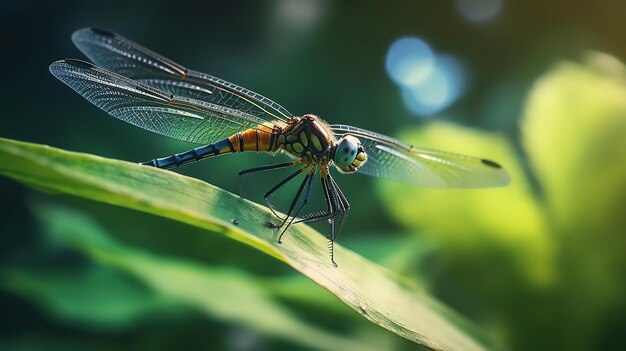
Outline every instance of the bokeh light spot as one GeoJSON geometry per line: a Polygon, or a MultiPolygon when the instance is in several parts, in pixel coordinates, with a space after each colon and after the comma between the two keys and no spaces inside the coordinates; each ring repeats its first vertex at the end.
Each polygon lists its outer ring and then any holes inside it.
{"type": "Polygon", "coordinates": [[[321,21],[328,11],[328,1],[308,0],[282,0],[276,3],[276,10],[277,20],[282,21],[284,25],[292,30],[299,30],[311,29],[321,21]]]}
{"type": "Polygon", "coordinates": [[[389,75],[398,85],[414,85],[419,83],[429,75],[433,67],[435,59],[435,55],[429,45],[421,39],[416,37],[404,37],[395,41],[389,48],[386,59],[386,67],[389,75]]]}
{"type": "Polygon", "coordinates": [[[431,116],[449,106],[460,97],[464,89],[465,83],[465,71],[460,61],[451,55],[435,53],[426,42],[416,37],[404,37],[393,42],[388,51],[386,61],[386,68],[391,79],[400,86],[404,102],[411,112],[420,116],[431,116]]]}
{"type": "Polygon", "coordinates": [[[449,92],[448,97],[451,103],[460,97],[464,93],[467,77],[466,70],[462,62],[454,56],[445,54],[441,54],[437,56],[436,65],[436,69],[445,72],[445,76],[448,81],[449,92]]]}
{"type": "Polygon", "coordinates": [[[502,0],[457,0],[456,5],[458,10],[464,18],[472,22],[483,23],[493,20],[502,10],[503,4],[502,0]]]}
{"type": "Polygon", "coordinates": [[[415,86],[407,86],[402,89],[402,95],[405,103],[410,110],[415,113],[420,115],[427,116],[432,114],[440,110],[444,107],[448,105],[449,95],[449,81],[445,74],[445,72],[439,69],[434,69],[422,84],[415,86]]]}

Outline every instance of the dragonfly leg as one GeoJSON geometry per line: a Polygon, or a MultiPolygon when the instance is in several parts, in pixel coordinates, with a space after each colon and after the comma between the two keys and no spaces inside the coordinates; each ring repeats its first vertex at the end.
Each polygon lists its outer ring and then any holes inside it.
{"type": "Polygon", "coordinates": [[[329,239],[328,244],[330,255],[331,263],[334,267],[338,267],[338,265],[334,260],[334,240],[330,240],[329,239]]]}
{"type": "Polygon", "coordinates": [[[339,227],[334,233],[333,241],[335,241],[338,234],[341,230],[347,218],[349,211],[351,207],[347,199],[343,193],[340,188],[330,174],[328,174],[328,178],[330,179],[330,183],[336,198],[338,201],[339,212],[337,217],[340,217],[339,227]]]}
{"type": "MultiPolygon", "coordinates": [[[[306,185],[308,180],[311,178],[310,174],[307,174],[302,182],[291,203],[285,218],[284,218],[282,223],[281,223],[280,227],[283,227],[287,222],[293,212],[293,211],[301,196],[305,186],[306,185]]],[[[286,229],[290,225],[287,225],[281,232],[278,239],[278,243],[281,243],[281,239],[286,229]]],[[[303,172],[306,168],[306,166],[301,169],[303,172]]]]}
{"type": "Polygon", "coordinates": [[[321,180],[324,198],[326,203],[326,210],[314,212],[296,221],[295,223],[301,223],[314,222],[329,219],[337,215],[336,206],[329,189],[328,180],[326,177],[322,177],[321,180]]]}
{"type": "Polygon", "coordinates": [[[328,174],[330,188],[332,189],[333,198],[336,202],[337,214],[331,220],[331,236],[329,246],[330,255],[332,264],[336,267],[338,266],[334,260],[334,243],[346,220],[350,207],[350,205],[347,200],[345,196],[330,174],[328,174]],[[339,223],[338,228],[335,224],[335,219],[339,217],[339,223]]]}
{"type": "MultiPolygon", "coordinates": [[[[274,194],[283,186],[306,170],[307,166],[304,166],[293,173],[284,179],[267,192],[264,196],[265,201],[272,212],[276,217],[282,220],[283,218],[279,216],[274,207],[271,200],[274,194]]],[[[287,215],[284,219],[285,221],[288,217],[287,215]]]]}
{"type": "Polygon", "coordinates": [[[293,166],[303,162],[300,160],[297,161],[280,163],[263,166],[244,170],[238,173],[239,196],[243,197],[243,177],[246,176],[260,173],[272,170],[276,170],[293,166]]]}
{"type": "MultiPolygon", "coordinates": [[[[341,223],[345,222],[345,218],[347,218],[347,214],[350,209],[350,205],[346,198],[332,178],[330,180],[327,178],[322,178],[322,185],[326,202],[327,210],[315,212],[295,222],[296,223],[304,222],[305,223],[325,220],[343,216],[341,223]]],[[[337,233],[341,230],[337,230],[332,233],[337,233]]]]}
{"type": "Polygon", "coordinates": [[[330,174],[321,178],[324,195],[326,202],[327,210],[314,213],[307,217],[299,220],[294,223],[309,222],[324,220],[328,220],[331,227],[331,231],[329,243],[329,249],[332,263],[336,268],[337,264],[334,260],[334,243],[345,222],[350,206],[346,198],[330,174]],[[339,218],[339,225],[337,226],[336,218],[339,218]]]}
{"type": "Polygon", "coordinates": [[[287,215],[281,226],[284,226],[279,236],[278,241],[280,244],[283,236],[288,227],[292,224],[294,220],[299,214],[304,207],[309,203],[314,175],[316,173],[317,167],[315,167],[308,173],[300,187],[296,196],[293,200],[287,215]],[[306,190],[304,199],[302,203],[298,208],[292,216],[293,209],[299,198],[304,186],[306,182],[306,190]],[[285,225],[290,215],[292,215],[290,220],[285,227],[285,225]]]}

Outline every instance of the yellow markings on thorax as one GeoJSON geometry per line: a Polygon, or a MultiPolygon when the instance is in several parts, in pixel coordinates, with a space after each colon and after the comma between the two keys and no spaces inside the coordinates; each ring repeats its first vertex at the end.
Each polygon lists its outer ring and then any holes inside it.
{"type": "Polygon", "coordinates": [[[328,126],[314,116],[310,115],[306,115],[301,118],[295,118],[289,122],[288,126],[283,130],[284,134],[280,135],[277,139],[277,145],[292,155],[311,161],[317,161],[329,151],[329,146],[335,138],[331,138],[332,134],[328,126]]]}
{"type": "Polygon", "coordinates": [[[314,134],[311,134],[310,136],[310,140],[313,146],[317,151],[321,152],[323,149],[323,148],[318,137],[314,134]]]}
{"type": "Polygon", "coordinates": [[[290,133],[286,135],[285,140],[284,146],[285,150],[298,156],[302,156],[304,152],[305,148],[308,144],[308,139],[306,135],[307,133],[306,131],[302,131],[298,133],[298,131],[290,131],[290,133]]]}
{"type": "Polygon", "coordinates": [[[303,131],[302,131],[299,136],[302,143],[305,147],[308,146],[308,139],[305,132],[303,131]]]}

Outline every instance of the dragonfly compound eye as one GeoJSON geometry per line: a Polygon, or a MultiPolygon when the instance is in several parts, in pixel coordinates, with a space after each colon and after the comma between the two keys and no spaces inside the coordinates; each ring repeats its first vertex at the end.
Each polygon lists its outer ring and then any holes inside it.
{"type": "Polygon", "coordinates": [[[336,148],[334,158],[334,162],[339,170],[345,173],[353,173],[364,163],[367,158],[362,146],[361,147],[360,142],[355,136],[347,135],[342,137],[336,148]]]}

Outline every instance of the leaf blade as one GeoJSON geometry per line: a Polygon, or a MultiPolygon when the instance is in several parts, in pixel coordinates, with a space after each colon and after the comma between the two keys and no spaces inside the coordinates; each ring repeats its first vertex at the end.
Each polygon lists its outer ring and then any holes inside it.
{"type": "Polygon", "coordinates": [[[267,209],[196,179],[185,177],[175,173],[95,156],[70,152],[39,145],[0,139],[0,173],[35,187],[69,194],[159,215],[217,232],[256,248],[290,265],[332,293],[347,305],[372,322],[403,337],[435,350],[485,350],[486,340],[467,323],[422,291],[403,283],[394,274],[340,246],[336,245],[336,254],[342,267],[335,269],[330,265],[324,237],[306,225],[297,225],[290,228],[282,245],[275,243],[276,231],[263,225],[273,217],[267,209]],[[237,219],[238,225],[231,224],[231,219],[237,219]]]}

